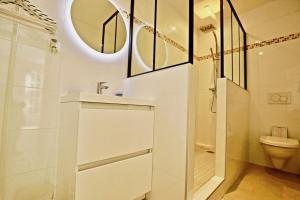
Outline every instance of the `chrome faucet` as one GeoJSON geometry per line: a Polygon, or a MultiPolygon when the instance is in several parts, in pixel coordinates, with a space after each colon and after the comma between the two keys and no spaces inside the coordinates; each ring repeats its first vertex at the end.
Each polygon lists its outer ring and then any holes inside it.
{"type": "Polygon", "coordinates": [[[103,85],[107,83],[108,82],[98,82],[97,85],[97,94],[102,94],[102,90],[107,89],[110,87],[103,85]]]}

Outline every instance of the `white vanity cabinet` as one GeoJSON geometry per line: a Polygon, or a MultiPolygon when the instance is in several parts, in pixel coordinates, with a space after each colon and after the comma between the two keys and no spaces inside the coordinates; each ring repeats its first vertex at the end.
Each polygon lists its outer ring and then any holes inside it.
{"type": "Polygon", "coordinates": [[[57,200],[133,200],[143,196],[151,190],[152,166],[152,156],[154,120],[154,103],[151,101],[120,97],[109,96],[84,93],[74,93],[62,97],[61,102],[61,129],[59,138],[57,179],[57,200]]]}

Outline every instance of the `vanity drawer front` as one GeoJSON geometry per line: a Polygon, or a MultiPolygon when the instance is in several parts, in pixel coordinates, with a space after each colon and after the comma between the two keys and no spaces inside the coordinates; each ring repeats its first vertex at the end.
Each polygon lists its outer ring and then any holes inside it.
{"type": "Polygon", "coordinates": [[[98,167],[79,172],[76,175],[76,200],[132,200],[150,191],[151,189],[152,165],[152,154],[150,153],[144,155],[98,167]]]}
{"type": "Polygon", "coordinates": [[[130,110],[96,109],[84,109],[80,111],[78,141],[78,151],[77,164],[79,165],[119,156],[141,151],[152,148],[153,144],[153,134],[154,112],[149,110],[130,110]]]}

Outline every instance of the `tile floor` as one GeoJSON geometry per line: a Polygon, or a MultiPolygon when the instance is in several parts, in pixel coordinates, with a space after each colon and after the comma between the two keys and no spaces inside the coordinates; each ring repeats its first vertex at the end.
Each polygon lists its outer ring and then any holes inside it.
{"type": "Polygon", "coordinates": [[[274,169],[266,168],[254,165],[250,165],[245,174],[233,188],[224,196],[224,200],[300,200],[300,176],[287,173],[279,171],[274,169]]]}
{"type": "Polygon", "coordinates": [[[195,153],[194,176],[194,188],[195,192],[197,190],[203,185],[211,178],[214,176],[215,162],[215,153],[210,153],[206,151],[199,148],[196,148],[195,153]]]}

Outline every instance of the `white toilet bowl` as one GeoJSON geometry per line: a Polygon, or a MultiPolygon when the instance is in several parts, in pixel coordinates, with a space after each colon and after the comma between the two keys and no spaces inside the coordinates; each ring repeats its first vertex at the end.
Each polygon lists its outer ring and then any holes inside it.
{"type": "Polygon", "coordinates": [[[260,142],[262,143],[265,153],[269,155],[271,159],[273,166],[277,169],[282,169],[285,164],[296,152],[299,147],[299,141],[296,139],[282,137],[270,136],[261,136],[260,138],[260,142]]]}

